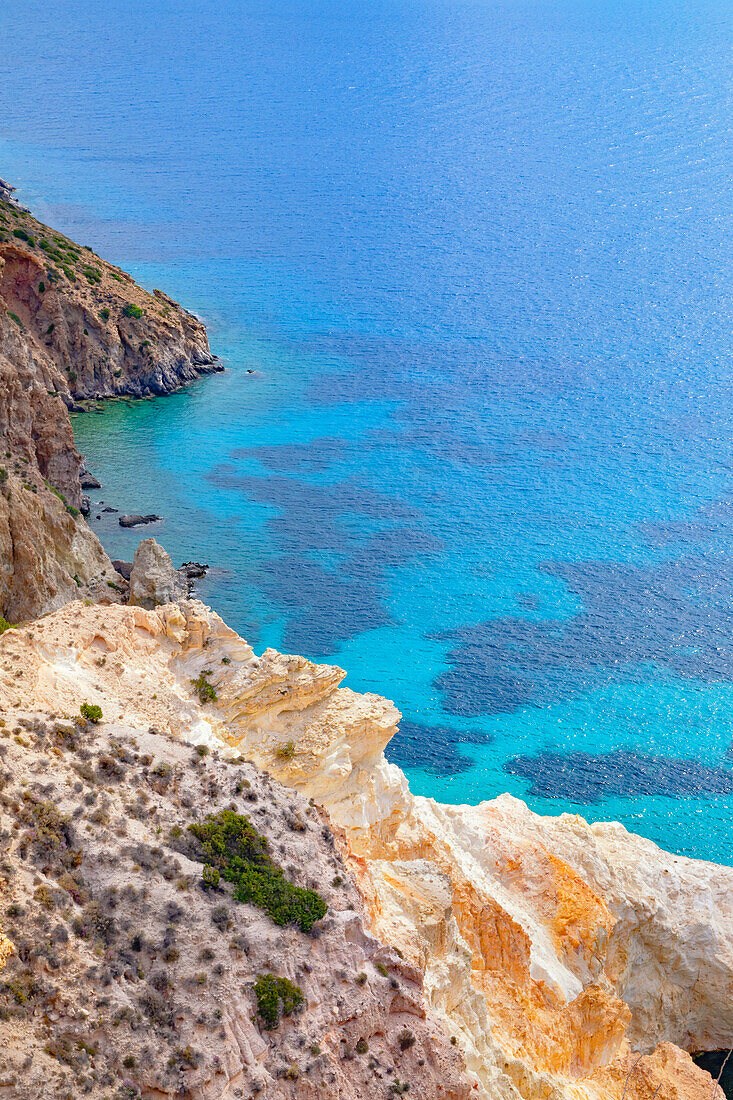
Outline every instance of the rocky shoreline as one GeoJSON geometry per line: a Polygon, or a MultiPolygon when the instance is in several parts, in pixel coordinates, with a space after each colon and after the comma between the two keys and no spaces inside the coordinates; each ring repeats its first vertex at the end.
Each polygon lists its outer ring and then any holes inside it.
{"type": "MultiPolygon", "coordinates": [[[[211,353],[203,324],[161,292],[146,293],[126,274],[33,219],[0,179],[0,604],[0,1043],[0,1095],[24,1100],[89,1095],[91,1099],[304,1100],[389,1100],[403,1094],[433,1100],[723,1100],[723,1093],[689,1055],[733,1047],[733,869],[672,856],[614,823],[591,825],[573,814],[544,819],[507,794],[476,806],[450,806],[413,795],[402,772],[383,755],[401,717],[392,702],[342,687],[343,670],[268,650],[260,656],[213,612],[189,596],[208,566],[189,561],[178,569],[154,538],[142,539],[131,562],[111,561],[82,516],[82,488],[101,489],[75,448],[68,411],[92,399],[164,394],[222,366],[211,353]],[[260,860],[236,889],[186,836],[211,813],[232,814],[260,860]],[[263,894],[263,866],[278,899],[316,892],[328,913],[305,928],[263,894]]],[[[124,514],[122,526],[146,526],[160,517],[124,514]]]]}

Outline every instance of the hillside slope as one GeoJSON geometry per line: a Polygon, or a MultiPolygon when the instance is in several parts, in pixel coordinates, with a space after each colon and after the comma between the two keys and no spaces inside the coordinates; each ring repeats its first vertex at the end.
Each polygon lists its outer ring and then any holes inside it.
{"type": "Polygon", "coordinates": [[[193,1100],[223,1100],[259,1096],[272,1100],[317,1096],[330,1100],[367,1100],[400,1095],[401,1083],[412,1083],[411,1094],[424,1100],[469,1100],[471,1086],[457,1052],[424,1005],[421,972],[366,931],[361,899],[337,850],[326,814],[246,763],[227,763],[150,731],[63,721],[35,713],[15,715],[13,725],[0,728],[0,822],[7,837],[0,880],[3,920],[15,949],[0,974],[0,1095],[22,1100],[178,1097],[193,1100]],[[280,908],[267,909],[265,901],[238,901],[229,882],[205,877],[205,865],[217,862],[189,827],[207,827],[205,817],[243,831],[259,868],[275,867],[275,881],[296,887],[295,913],[319,903],[313,927],[280,923],[280,908]],[[258,990],[274,980],[294,983],[284,991],[294,999],[268,1002],[258,990]]]}

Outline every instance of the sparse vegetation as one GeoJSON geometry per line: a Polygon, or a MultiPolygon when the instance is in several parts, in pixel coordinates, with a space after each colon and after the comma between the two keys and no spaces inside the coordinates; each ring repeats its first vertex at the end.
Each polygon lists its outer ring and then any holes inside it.
{"type": "Polygon", "coordinates": [[[288,761],[293,759],[295,755],[295,746],[293,740],[290,740],[276,747],[275,754],[276,758],[281,761],[288,761]]]}
{"type": "Polygon", "coordinates": [[[414,1033],[409,1028],[405,1028],[398,1034],[398,1040],[401,1051],[405,1051],[411,1048],[416,1041],[414,1033]]]}
{"type": "Polygon", "coordinates": [[[203,867],[201,883],[205,890],[213,890],[218,888],[220,881],[220,873],[218,869],[208,864],[203,867]]]}
{"type": "Polygon", "coordinates": [[[83,718],[95,724],[101,722],[103,716],[101,707],[95,704],[83,703],[80,708],[80,713],[83,718]]]}
{"type": "Polygon", "coordinates": [[[122,314],[124,317],[140,319],[143,315],[143,311],[142,308],[132,303],[128,303],[122,310],[122,314]]]}
{"type": "Polygon", "coordinates": [[[215,689],[208,679],[212,674],[210,670],[203,670],[197,678],[191,680],[192,685],[202,703],[215,702],[218,697],[215,689]]]}

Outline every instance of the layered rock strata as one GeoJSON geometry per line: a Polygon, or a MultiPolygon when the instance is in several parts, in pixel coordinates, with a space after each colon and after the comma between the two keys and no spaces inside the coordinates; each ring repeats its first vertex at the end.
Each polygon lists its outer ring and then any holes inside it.
{"type": "Polygon", "coordinates": [[[722,1096],[686,1052],[733,1046],[733,870],[673,856],[615,824],[589,825],[579,817],[541,818],[509,795],[475,806],[448,806],[411,795],[403,774],[383,757],[400,715],[387,700],[341,688],[342,670],[268,650],[260,657],[217,616],[194,600],[150,611],[126,607],[89,608],[76,603],[23,630],[6,632],[0,643],[0,695],[8,707],[74,713],[83,700],[101,705],[107,718],[141,730],[152,724],[170,736],[197,744],[226,746],[327,808],[366,906],[374,932],[424,975],[424,994],[431,1012],[462,1051],[479,1096],[517,1100],[665,1100],[722,1096]]]}

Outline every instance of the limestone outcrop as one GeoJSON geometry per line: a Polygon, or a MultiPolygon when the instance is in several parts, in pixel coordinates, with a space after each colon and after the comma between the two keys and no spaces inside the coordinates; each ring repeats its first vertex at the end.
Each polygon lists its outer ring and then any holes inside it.
{"type": "Polygon", "coordinates": [[[240,754],[327,809],[365,904],[373,932],[396,947],[424,977],[424,996],[435,1019],[455,1038],[476,1085],[473,1095],[508,1100],[622,1100],[665,1100],[722,1096],[686,1052],[733,1046],[733,869],[672,856],[615,824],[590,825],[578,817],[542,818],[508,795],[476,806],[449,806],[412,795],[401,772],[383,753],[400,716],[387,700],[341,688],[342,670],[268,650],[260,657],[216,615],[195,600],[146,611],[140,608],[69,606],[23,630],[7,632],[0,641],[0,695],[8,708],[75,713],[83,700],[101,705],[108,719],[142,730],[152,725],[172,737],[240,754]]]}
{"type": "Polygon", "coordinates": [[[0,195],[0,616],[15,623],[55,609],[77,596],[106,601],[119,599],[119,580],[100,544],[79,513],[82,506],[80,475],[82,460],[74,444],[68,411],[84,399],[167,393],[221,366],[211,354],[203,324],[159,291],[149,295],[126,274],[37,221],[4,191],[0,195]]]}
{"type": "Polygon", "coordinates": [[[129,582],[129,604],[148,609],[177,601],[187,594],[187,583],[181,572],[175,568],[169,554],[153,538],[142,540],[135,552],[129,582]]]}

